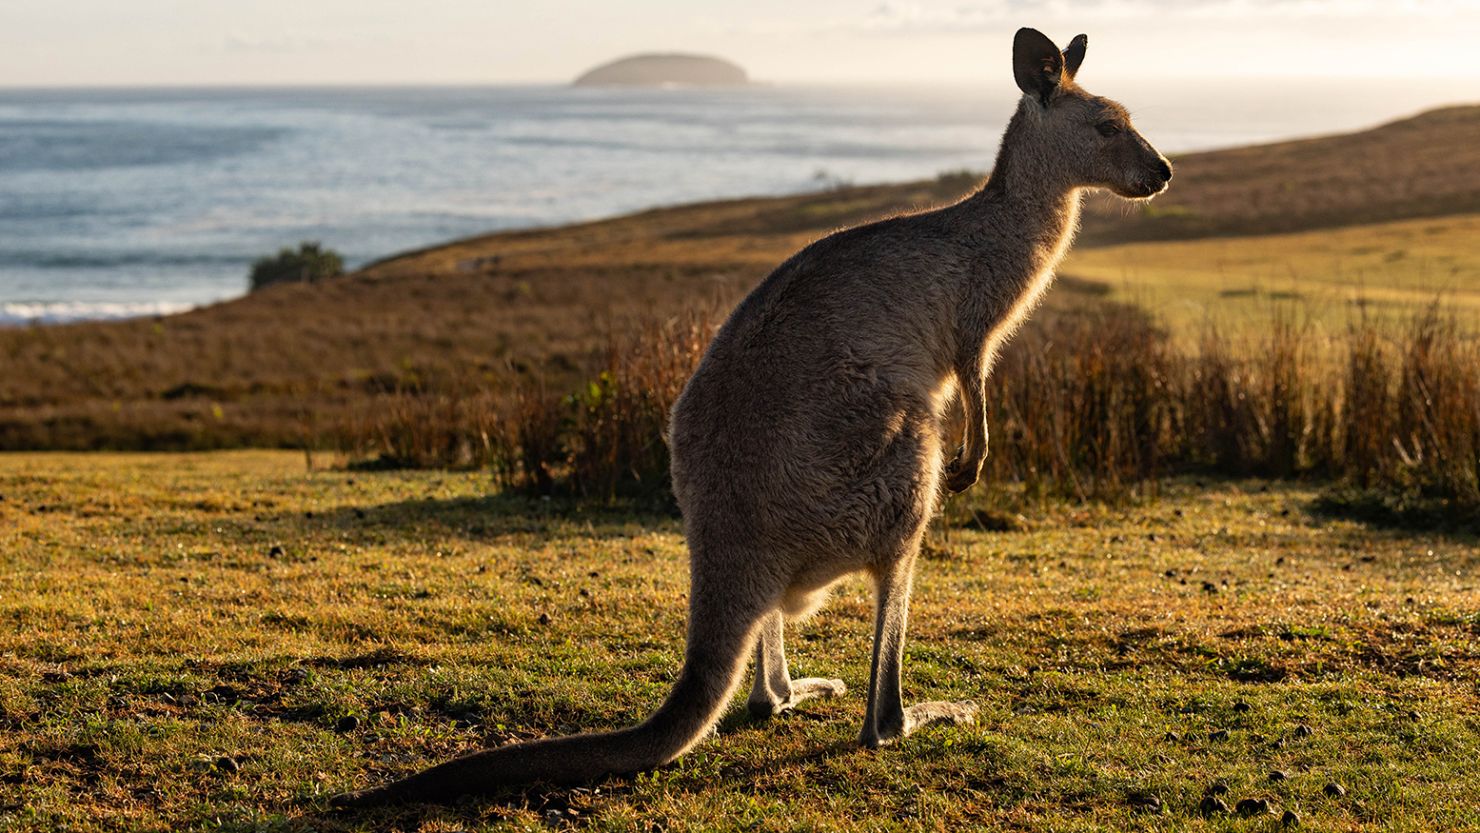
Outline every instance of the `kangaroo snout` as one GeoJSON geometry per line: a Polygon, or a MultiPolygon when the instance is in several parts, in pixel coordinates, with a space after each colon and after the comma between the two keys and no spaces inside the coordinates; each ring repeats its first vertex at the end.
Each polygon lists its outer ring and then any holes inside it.
{"type": "Polygon", "coordinates": [[[1135,174],[1131,174],[1129,187],[1124,191],[1116,190],[1121,196],[1132,199],[1149,199],[1163,193],[1168,187],[1173,175],[1172,167],[1168,160],[1158,154],[1154,161],[1150,161],[1135,174]]]}
{"type": "Polygon", "coordinates": [[[1166,191],[1173,176],[1172,168],[1168,160],[1163,157],[1159,157],[1148,172],[1149,177],[1144,185],[1146,198],[1154,197],[1166,191]]]}

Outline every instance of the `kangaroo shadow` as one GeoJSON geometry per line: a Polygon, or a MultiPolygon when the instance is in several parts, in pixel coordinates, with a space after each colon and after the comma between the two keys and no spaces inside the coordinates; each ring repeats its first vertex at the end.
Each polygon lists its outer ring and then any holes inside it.
{"type": "Polygon", "coordinates": [[[1466,507],[1458,502],[1441,499],[1386,494],[1379,491],[1337,487],[1327,489],[1310,503],[1308,511],[1316,517],[1354,521],[1372,529],[1401,533],[1419,532],[1442,537],[1462,545],[1473,546],[1480,538],[1480,509],[1466,507]]]}
{"type": "Polygon", "coordinates": [[[458,537],[473,540],[495,540],[518,535],[536,535],[575,532],[587,539],[607,539],[631,536],[633,524],[646,528],[676,527],[677,515],[644,503],[593,503],[567,499],[543,499],[501,493],[488,495],[447,498],[413,498],[385,503],[343,504],[322,510],[265,514],[238,521],[237,526],[269,531],[285,539],[307,538],[326,534],[378,543],[419,539],[431,536],[458,537]]]}

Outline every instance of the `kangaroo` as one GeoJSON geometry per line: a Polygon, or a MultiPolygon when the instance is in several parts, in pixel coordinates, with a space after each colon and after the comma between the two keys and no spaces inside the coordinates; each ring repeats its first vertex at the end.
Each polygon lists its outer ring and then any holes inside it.
{"type": "Polygon", "coordinates": [[[877,591],[875,638],[861,744],[881,748],[930,723],[974,721],[974,702],[926,702],[904,707],[901,695],[901,664],[913,570],[926,528],[946,491],[963,492],[976,482],[988,450],[984,385],[997,352],[1042,297],[1076,231],[1082,191],[1101,187],[1127,199],[1148,199],[1168,187],[1172,166],[1134,129],[1123,106],[1085,91],[1075,83],[1088,41],[1080,34],[1062,52],[1042,33],[1025,27],[1013,39],[1013,73],[1023,95],[1005,132],[993,170],[982,188],[956,204],[837,232],[806,247],[777,268],[731,313],[672,409],[669,433],[673,484],[691,553],[691,589],[685,665],[665,702],[643,723],[616,731],[533,741],[475,753],[379,788],[339,796],[339,806],[447,798],[537,781],[575,783],[662,766],[696,745],[722,716],[753,650],[756,670],[748,707],[758,716],[775,715],[811,698],[843,695],[846,685],[836,679],[790,679],[783,644],[784,620],[808,615],[821,605],[831,583],[859,571],[872,577],[877,591]],[[964,442],[948,461],[943,424],[958,400],[966,413],[964,442]]]}

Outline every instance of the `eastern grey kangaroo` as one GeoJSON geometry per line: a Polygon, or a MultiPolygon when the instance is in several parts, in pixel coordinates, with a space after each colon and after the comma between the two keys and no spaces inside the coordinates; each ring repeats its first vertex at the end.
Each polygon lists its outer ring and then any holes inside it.
{"type": "Polygon", "coordinates": [[[912,575],[922,538],[944,490],[960,492],[975,484],[988,449],[983,387],[997,351],[1044,293],[1075,234],[1082,190],[1097,187],[1134,200],[1163,192],[1172,176],[1171,166],[1132,126],[1125,109],[1076,85],[1088,38],[1079,34],[1062,53],[1044,34],[1024,27],[1013,40],[1013,72],[1023,95],[1006,131],[993,170],[981,190],[953,205],[844,230],[813,243],[781,265],[738,306],[713,341],[671,413],[672,478],[692,555],[686,663],[668,699],[644,723],[617,731],[541,740],[474,753],[382,787],[336,798],[338,805],[442,799],[535,781],[574,782],[653,768],[672,761],[703,738],[724,711],[754,650],[756,670],[749,708],[762,716],[777,713],[809,698],[844,694],[841,680],[790,679],[783,650],[783,622],[819,607],[829,585],[847,574],[866,572],[877,586],[877,617],[862,744],[881,747],[930,722],[974,720],[974,703],[901,703],[901,663],[912,575]],[[964,443],[948,462],[942,424],[957,399],[967,413],[964,443]]]}

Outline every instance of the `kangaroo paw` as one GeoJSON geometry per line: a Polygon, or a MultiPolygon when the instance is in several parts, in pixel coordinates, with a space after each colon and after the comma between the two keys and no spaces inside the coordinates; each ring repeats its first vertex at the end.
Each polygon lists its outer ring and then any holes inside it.
{"type": "Polygon", "coordinates": [[[949,723],[957,725],[966,725],[974,723],[978,708],[976,702],[967,700],[956,702],[938,701],[920,703],[905,709],[905,719],[904,734],[908,735],[918,728],[936,723],[949,723]]]}
{"type": "Polygon", "coordinates": [[[907,708],[890,719],[883,720],[877,725],[866,725],[860,739],[861,744],[867,748],[876,749],[892,744],[925,726],[937,723],[948,723],[964,725],[973,723],[978,710],[977,704],[973,701],[950,702],[946,701],[923,702],[907,708]]]}
{"type": "Polygon", "coordinates": [[[846,693],[847,688],[843,681],[838,679],[812,678],[805,678],[791,682],[791,696],[773,701],[753,700],[747,703],[748,710],[754,718],[763,719],[774,717],[790,710],[806,700],[823,697],[838,697],[846,693]]]}

